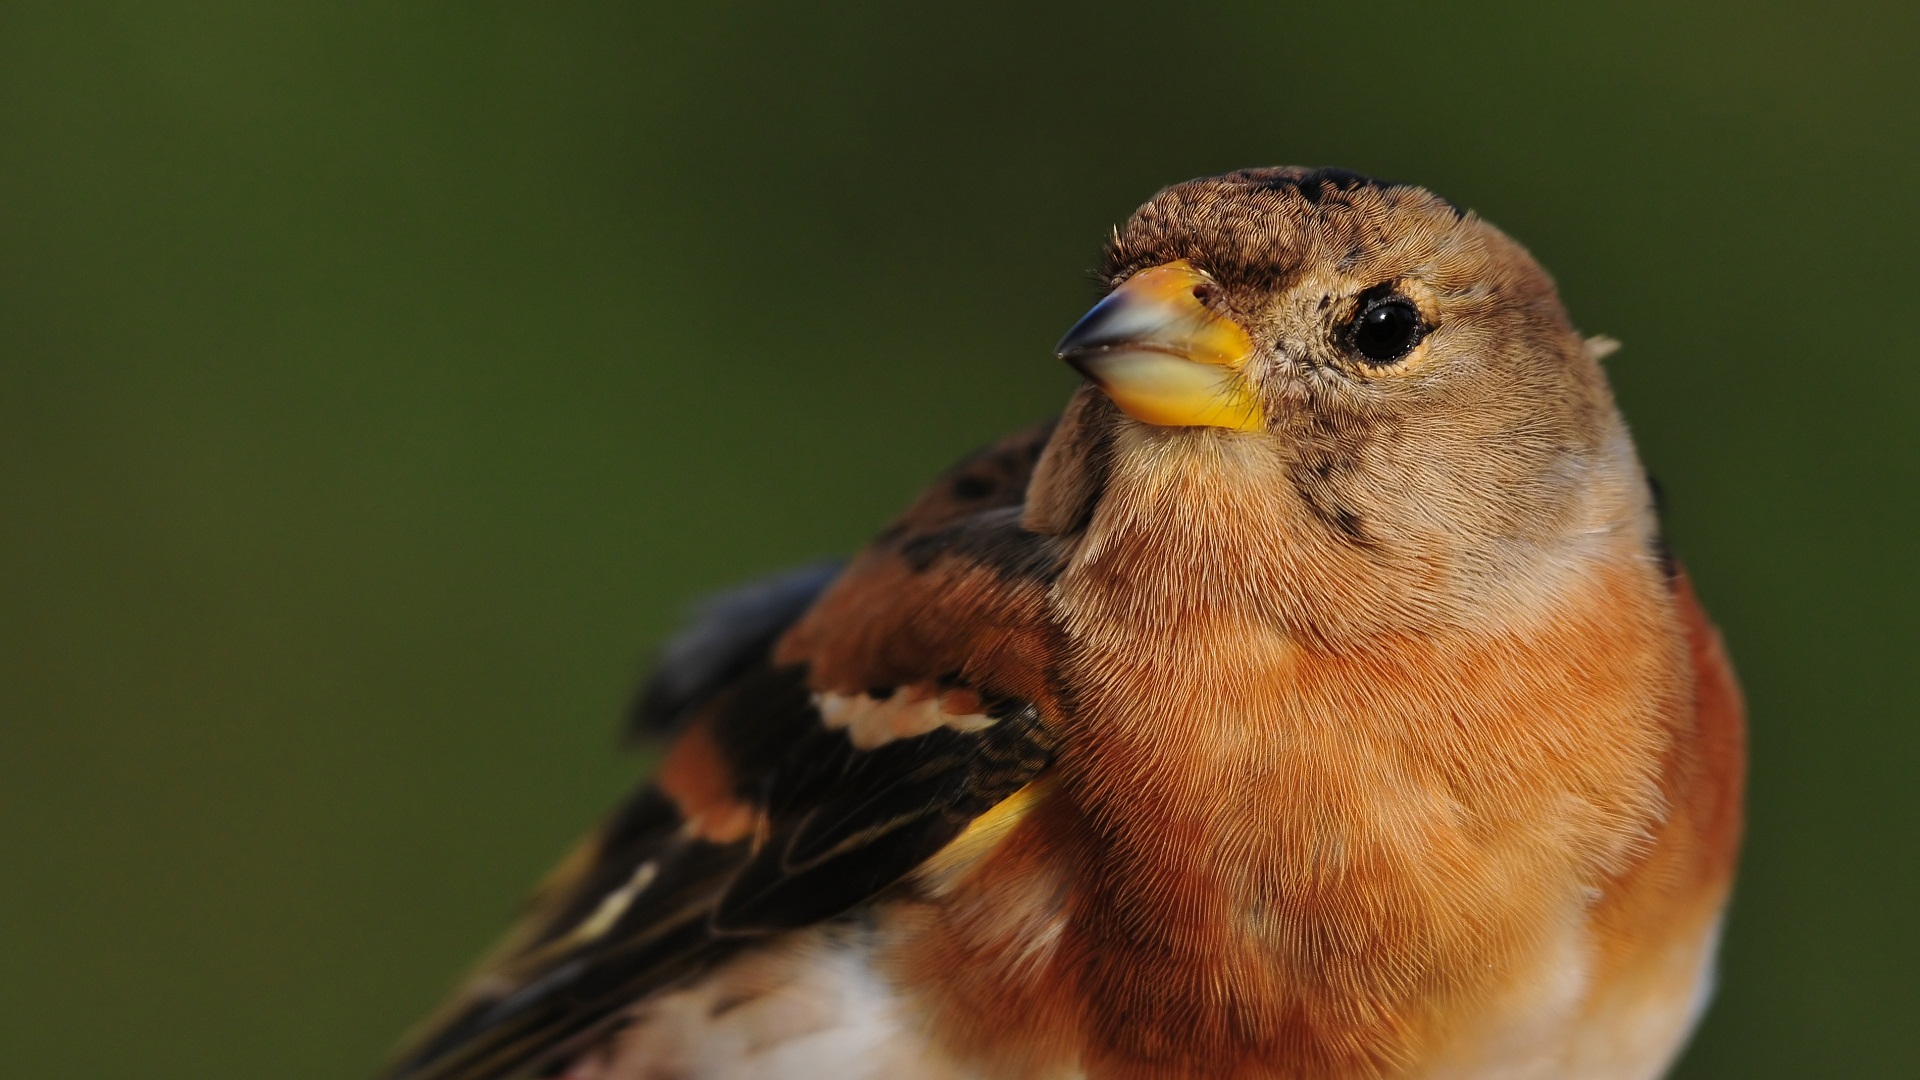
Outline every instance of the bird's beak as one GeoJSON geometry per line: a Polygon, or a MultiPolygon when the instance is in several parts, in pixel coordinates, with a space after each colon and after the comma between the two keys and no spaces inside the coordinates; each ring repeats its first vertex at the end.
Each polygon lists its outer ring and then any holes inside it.
{"type": "Polygon", "coordinates": [[[1199,298],[1201,289],[1213,287],[1210,279],[1183,259],[1144,270],[1131,276],[1076,323],[1056,346],[1056,353],[1100,387],[1117,406],[1136,420],[1162,426],[1208,426],[1243,431],[1264,431],[1264,409],[1242,370],[1253,353],[1252,339],[1240,325],[1211,311],[1199,298]]]}

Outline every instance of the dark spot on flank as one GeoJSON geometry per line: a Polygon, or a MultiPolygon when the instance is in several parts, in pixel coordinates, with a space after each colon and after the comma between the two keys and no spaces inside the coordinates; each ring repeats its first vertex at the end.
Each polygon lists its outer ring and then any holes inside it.
{"type": "Polygon", "coordinates": [[[896,688],[885,686],[871,687],[866,689],[865,694],[869,697],[875,700],[886,700],[891,698],[896,688]]]}

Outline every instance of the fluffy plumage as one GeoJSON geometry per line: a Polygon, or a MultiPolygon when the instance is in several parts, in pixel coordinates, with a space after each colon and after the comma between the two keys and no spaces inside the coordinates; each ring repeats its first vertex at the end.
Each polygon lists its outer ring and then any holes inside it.
{"type": "Polygon", "coordinates": [[[1090,379],[1062,418],[961,462],[844,569],[809,570],[724,600],[673,647],[639,708],[639,727],[675,733],[657,776],[552,876],[521,930],[399,1061],[394,1076],[472,1080],[538,1073],[586,1078],[767,1076],[1222,1077],[1654,1077],[1672,1059],[1703,1004],[1738,837],[1743,746],[1739,695],[1716,635],[1662,547],[1647,482],[1591,346],[1574,332],[1544,271],[1498,230],[1425,191],[1330,170],[1270,169],[1194,181],[1162,191],[1115,234],[1106,266],[1113,293],[1061,345],[1090,379]]]}

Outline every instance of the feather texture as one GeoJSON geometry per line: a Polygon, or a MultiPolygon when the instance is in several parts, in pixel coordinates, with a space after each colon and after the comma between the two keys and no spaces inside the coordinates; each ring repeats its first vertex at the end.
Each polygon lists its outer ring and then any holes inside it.
{"type": "Polygon", "coordinates": [[[1165,189],[1115,231],[1106,266],[1111,295],[1063,341],[1063,357],[1098,375],[1061,417],[963,460],[844,567],[813,567],[719,598],[667,649],[632,715],[635,732],[673,735],[656,775],[550,877],[521,927],[394,1068],[396,1079],[493,1080],[544,1072],[577,1080],[994,1076],[1022,1080],[1612,1080],[1660,1075],[1711,994],[1713,953],[1739,844],[1744,746],[1740,696],[1722,644],[1660,533],[1655,498],[1597,361],[1604,350],[1574,330],[1545,273],[1511,238],[1431,193],[1338,170],[1259,169],[1165,189]],[[1205,388],[1226,386],[1243,406],[1226,421],[1205,388]]]}

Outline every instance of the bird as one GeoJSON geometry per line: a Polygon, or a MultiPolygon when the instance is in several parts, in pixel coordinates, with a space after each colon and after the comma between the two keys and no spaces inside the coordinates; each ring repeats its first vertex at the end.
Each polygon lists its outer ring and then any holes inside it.
{"type": "Polygon", "coordinates": [[[1614,343],[1576,331],[1546,270],[1496,226],[1428,190],[1335,168],[1253,168],[1167,186],[1112,231],[1099,277],[1105,292],[1055,349],[1084,378],[1058,416],[962,459],[851,559],[776,575],[710,601],[666,647],[630,715],[635,734],[665,741],[655,772],[538,886],[519,925],[390,1064],[392,1080],[859,1080],[900,1077],[1118,1080],[1657,1077],[1669,1069],[1707,1006],[1741,836],[1745,748],[1743,703],[1724,643],[1662,535],[1655,493],[1600,363],[1614,343]]]}

